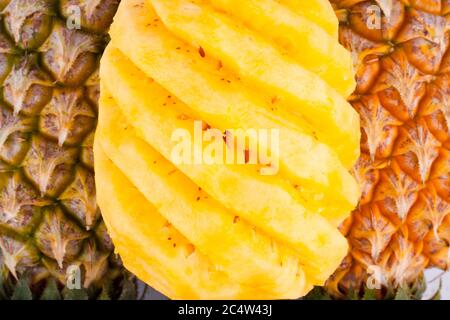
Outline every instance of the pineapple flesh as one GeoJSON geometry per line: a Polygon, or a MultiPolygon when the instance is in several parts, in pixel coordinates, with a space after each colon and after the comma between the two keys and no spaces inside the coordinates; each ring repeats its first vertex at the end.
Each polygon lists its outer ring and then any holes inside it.
{"type": "Polygon", "coordinates": [[[437,267],[445,270],[449,267],[450,257],[450,91],[450,4],[449,0],[381,1],[363,1],[331,0],[340,21],[340,41],[352,54],[356,73],[357,89],[350,99],[361,118],[362,155],[352,170],[362,189],[362,196],[358,207],[341,228],[349,241],[350,253],[327,283],[328,292],[337,297],[346,297],[350,294],[363,295],[367,288],[373,290],[378,298],[386,297],[401,289],[411,295],[422,287],[423,270],[427,267],[437,267]]]}
{"type": "MultiPolygon", "coordinates": [[[[359,156],[359,115],[345,99],[354,86],[350,53],[339,45],[337,35],[338,22],[333,14],[326,22],[320,20],[334,11],[329,3],[316,0],[300,5],[290,1],[262,1],[275,11],[269,16],[264,10],[254,12],[253,24],[240,12],[231,11],[234,1],[191,1],[127,0],[121,2],[110,31],[111,42],[102,58],[100,71],[101,89],[99,124],[95,138],[97,197],[108,228],[126,267],[145,281],[171,298],[241,298],[252,299],[297,298],[304,295],[316,285],[323,285],[347,252],[347,244],[337,227],[356,206],[360,190],[348,170],[359,156]],[[279,173],[272,176],[261,175],[264,164],[177,163],[171,156],[176,144],[172,137],[176,129],[183,129],[193,136],[195,119],[204,121],[203,132],[216,127],[223,133],[230,129],[280,129],[279,173]],[[324,47],[330,47],[338,56],[327,55],[325,65],[316,56],[302,57],[299,53],[301,49],[325,55],[324,47]],[[300,25],[324,37],[323,47],[295,28],[300,25]],[[272,24],[284,23],[287,33],[265,32],[265,22],[272,24]],[[143,202],[138,223],[139,208],[134,204],[138,201],[143,202]]],[[[219,141],[225,150],[227,145],[220,133],[219,141]]],[[[274,152],[271,146],[261,145],[264,151],[274,152]]]]}
{"type": "Polygon", "coordinates": [[[0,76],[4,97],[0,103],[0,261],[2,278],[25,278],[36,291],[32,291],[35,298],[39,297],[43,283],[49,279],[57,279],[59,289],[65,287],[69,268],[79,269],[81,276],[81,287],[96,292],[111,285],[122,276],[121,262],[114,256],[112,243],[102,219],[96,201],[93,155],[92,147],[97,118],[99,88],[98,67],[99,59],[108,40],[107,31],[118,6],[119,0],[2,0],[0,4],[1,15],[0,38],[0,76]]]}

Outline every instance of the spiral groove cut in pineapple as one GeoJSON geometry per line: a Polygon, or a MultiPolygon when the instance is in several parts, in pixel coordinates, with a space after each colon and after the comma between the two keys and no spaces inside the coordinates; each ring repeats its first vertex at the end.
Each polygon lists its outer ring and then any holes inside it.
{"type": "Polygon", "coordinates": [[[112,40],[101,61],[101,93],[98,126],[94,150],[98,202],[108,229],[125,266],[143,280],[171,298],[229,298],[252,299],[297,298],[306,294],[315,285],[323,285],[347,253],[347,244],[337,227],[356,206],[359,196],[357,183],[348,171],[359,156],[359,116],[346,100],[355,87],[350,54],[339,43],[337,37],[337,20],[329,3],[321,0],[308,1],[300,5],[293,1],[244,1],[243,7],[233,0],[190,1],[186,0],[123,0],[110,31],[112,40]],[[279,129],[279,166],[277,174],[268,176],[261,175],[262,165],[212,164],[179,164],[170,159],[176,144],[172,138],[173,132],[180,128],[193,134],[196,119],[206,123],[205,131],[215,127],[224,133],[229,129],[279,129]]]}

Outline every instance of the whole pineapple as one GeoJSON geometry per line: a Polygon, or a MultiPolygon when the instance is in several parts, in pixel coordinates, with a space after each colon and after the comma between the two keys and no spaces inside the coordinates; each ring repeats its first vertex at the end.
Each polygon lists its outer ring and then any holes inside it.
{"type": "Polygon", "coordinates": [[[58,290],[66,285],[68,267],[80,273],[82,286],[89,291],[86,297],[103,293],[102,297],[114,297],[117,291],[110,288],[122,288],[122,273],[120,263],[113,253],[113,248],[96,203],[93,167],[92,142],[97,120],[98,78],[98,61],[108,40],[107,32],[118,5],[119,0],[1,0],[0,5],[1,15],[0,38],[0,78],[3,93],[0,105],[0,262],[3,287],[12,286],[19,279],[15,288],[28,298],[41,296],[43,290],[46,298],[53,287],[52,299],[59,296],[58,290]],[[32,284],[32,292],[22,287],[26,284],[32,284]]]}
{"type": "Polygon", "coordinates": [[[358,208],[341,228],[347,237],[351,247],[349,255],[328,282],[328,292],[337,297],[347,297],[351,294],[361,297],[368,288],[379,298],[392,296],[400,292],[410,297],[420,293],[423,286],[423,270],[431,265],[447,270],[450,259],[450,102],[450,54],[449,48],[450,12],[450,0],[378,0],[374,1],[352,0],[331,0],[341,21],[340,36],[341,43],[352,51],[357,78],[357,89],[351,99],[353,106],[360,112],[362,128],[362,156],[352,171],[362,187],[362,197],[358,208]]]}

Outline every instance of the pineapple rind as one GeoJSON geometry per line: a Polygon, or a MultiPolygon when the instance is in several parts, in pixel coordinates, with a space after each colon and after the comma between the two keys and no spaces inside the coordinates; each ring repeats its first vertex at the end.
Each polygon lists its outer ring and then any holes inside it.
{"type": "Polygon", "coordinates": [[[449,267],[450,203],[450,167],[449,146],[450,136],[448,116],[450,56],[449,2],[444,0],[390,1],[361,1],[331,0],[340,18],[340,41],[347,49],[351,50],[355,65],[357,86],[355,93],[351,98],[352,103],[361,116],[362,141],[361,146],[362,156],[353,170],[364,192],[359,205],[342,227],[351,247],[349,254],[327,284],[328,291],[335,297],[345,298],[353,291],[363,296],[368,283],[378,282],[377,298],[389,297],[390,293],[414,286],[422,279],[424,270],[428,267],[436,267],[445,270],[449,267]],[[370,20],[376,14],[380,19],[370,20]]]}
{"type": "Polygon", "coordinates": [[[45,0],[1,0],[0,57],[0,78],[3,89],[3,101],[0,108],[0,243],[9,245],[0,246],[0,271],[4,281],[18,284],[27,282],[32,289],[32,298],[39,298],[46,283],[52,283],[56,278],[58,290],[66,285],[68,266],[80,267],[82,284],[89,286],[90,297],[95,298],[108,282],[117,281],[112,287],[114,293],[109,296],[116,299],[121,289],[122,269],[107,235],[101,231],[103,224],[95,199],[95,187],[93,183],[93,168],[88,164],[92,146],[84,143],[88,136],[93,136],[96,123],[97,100],[93,94],[98,86],[98,82],[85,80],[92,77],[98,67],[100,55],[106,43],[106,33],[118,5],[118,0],[104,0],[101,4],[92,2],[90,14],[100,19],[84,19],[86,12],[81,12],[82,27],[69,30],[71,16],[65,16],[64,10],[58,11],[58,5],[83,6],[86,1],[78,0],[49,1],[45,0]]]}

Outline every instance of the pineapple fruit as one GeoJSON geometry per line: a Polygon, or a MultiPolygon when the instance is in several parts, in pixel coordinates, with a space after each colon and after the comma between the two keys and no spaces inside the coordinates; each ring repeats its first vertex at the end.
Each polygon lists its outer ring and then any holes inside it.
{"type": "MultiPolygon", "coordinates": [[[[359,156],[360,123],[358,114],[345,99],[355,88],[351,55],[338,42],[338,21],[331,6],[326,0],[292,1],[245,1],[244,6],[236,0],[126,0],[121,2],[110,31],[111,41],[102,58],[100,71],[101,85],[98,125],[94,145],[97,198],[106,226],[126,267],[144,281],[171,298],[297,298],[306,294],[316,285],[323,285],[347,253],[347,242],[337,228],[355,207],[359,198],[359,187],[349,171],[359,156]],[[179,128],[193,134],[196,119],[204,121],[203,133],[217,127],[224,134],[229,129],[279,129],[279,165],[277,175],[261,175],[269,164],[228,165],[205,163],[187,164],[174,161],[171,153],[177,146],[171,135],[179,128]]],[[[274,153],[272,148],[257,141],[263,150],[274,153]]],[[[222,150],[228,147],[223,140],[222,150]]]]}
{"type": "Polygon", "coordinates": [[[340,22],[340,42],[351,51],[356,72],[357,88],[350,100],[361,117],[362,142],[361,147],[362,154],[352,171],[362,187],[362,196],[357,209],[341,228],[349,241],[350,253],[327,283],[328,292],[335,297],[362,297],[369,289],[373,297],[380,298],[391,297],[398,293],[403,297],[419,296],[423,286],[423,270],[429,266],[448,269],[450,253],[450,104],[450,52],[448,48],[450,39],[450,2],[446,0],[429,1],[425,0],[405,1],[395,0],[389,1],[331,0],[340,22]]]}
{"type": "MultiPolygon", "coordinates": [[[[108,232],[96,204],[92,149],[99,91],[97,65],[107,39],[105,35],[120,0],[1,0],[0,57],[0,76],[3,86],[0,120],[0,278],[6,287],[17,282],[16,292],[30,291],[27,297],[56,298],[67,280],[67,268],[79,267],[90,296],[105,298],[119,295],[124,286],[122,266],[114,255],[109,232],[127,267],[169,297],[219,297],[252,298],[296,297],[303,295],[314,285],[320,285],[345,253],[345,243],[328,224],[339,226],[358,199],[357,185],[346,172],[349,168],[363,190],[358,207],[340,227],[350,246],[350,252],[325,286],[332,297],[362,297],[373,285],[376,298],[388,297],[400,291],[410,296],[421,292],[423,271],[428,265],[448,269],[450,223],[449,84],[449,1],[352,0],[310,0],[257,0],[164,1],[125,0],[113,33],[113,43],[103,60],[103,87],[100,126],[96,141],[96,179],[101,185],[98,192],[108,232]],[[280,127],[283,131],[282,178],[265,179],[237,168],[193,168],[176,166],[168,161],[170,130],[187,127],[186,119],[201,118],[216,128],[280,127]],[[352,168],[359,151],[358,118],[343,100],[354,90],[352,66],[356,72],[356,90],[349,99],[361,118],[362,155],[352,168]],[[264,205],[285,215],[271,225],[260,210],[264,205]],[[323,248],[313,240],[319,233],[332,242],[323,248]],[[286,193],[286,181],[295,182],[293,192],[286,193]],[[81,29],[74,26],[79,8],[81,29]],[[258,203],[267,192],[272,196],[267,202],[258,203]],[[301,262],[298,250],[311,261],[301,262]],[[319,212],[325,220],[313,216],[312,211],[319,212]],[[253,188],[261,194],[247,193],[253,188]],[[270,201],[282,204],[275,208],[270,201]],[[145,33],[153,25],[153,33],[145,33]]],[[[65,297],[84,298],[86,293],[73,290],[65,291],[65,297]]],[[[5,296],[5,287],[0,286],[0,298],[5,296]]]]}
{"type": "Polygon", "coordinates": [[[108,40],[107,32],[118,5],[118,0],[1,0],[0,5],[1,15],[0,40],[0,75],[3,91],[0,114],[0,296],[5,298],[14,291],[14,284],[22,296],[15,294],[14,298],[57,298],[61,296],[58,290],[66,286],[69,267],[80,272],[82,290],[63,291],[66,298],[73,297],[81,298],[94,297],[101,293],[102,298],[114,298],[122,292],[124,273],[120,262],[114,254],[112,243],[102,219],[97,205],[93,171],[94,167],[92,146],[97,119],[97,103],[99,92],[98,65],[100,56],[108,40]]]}

